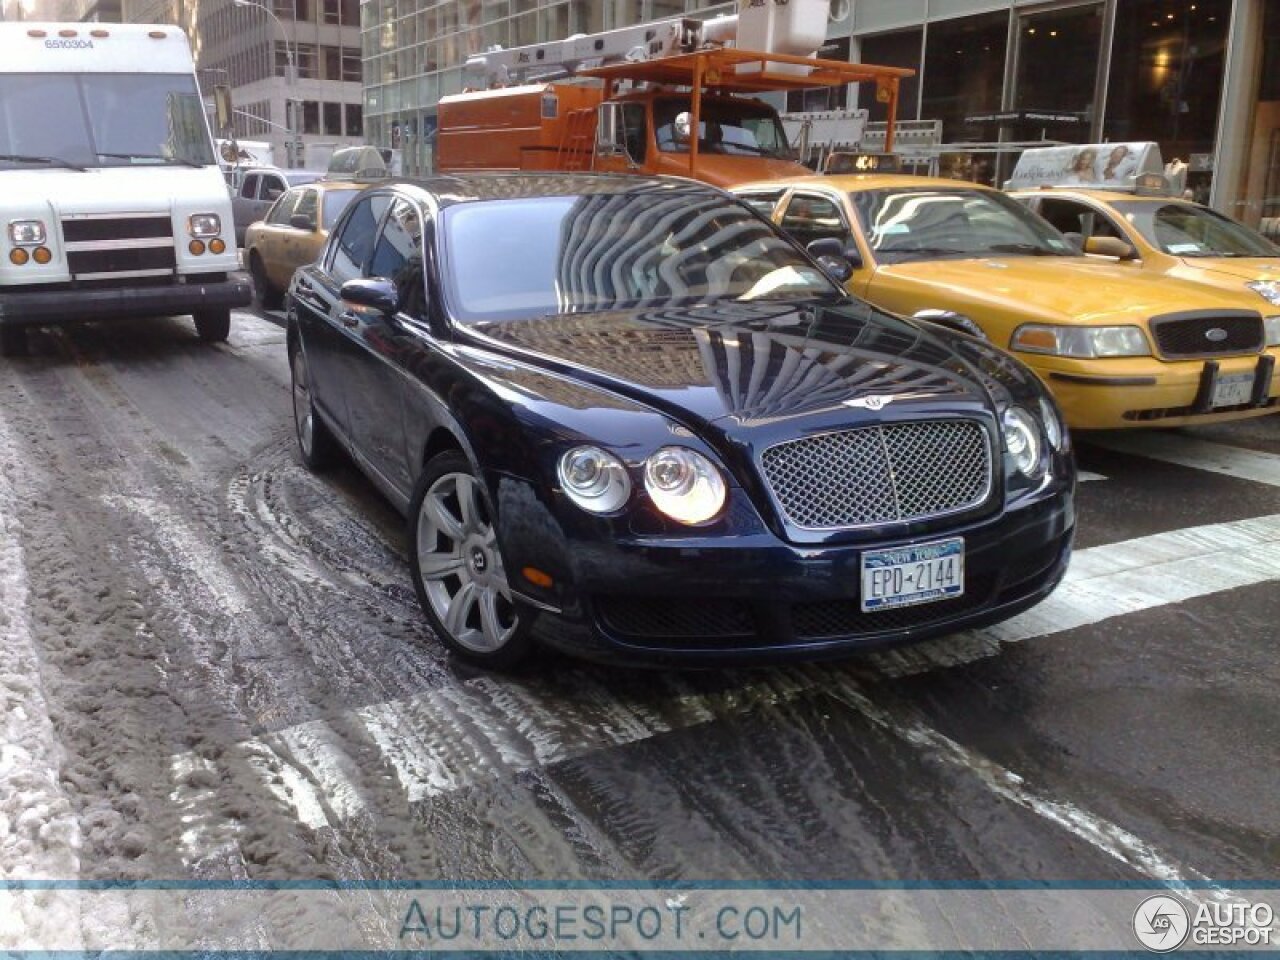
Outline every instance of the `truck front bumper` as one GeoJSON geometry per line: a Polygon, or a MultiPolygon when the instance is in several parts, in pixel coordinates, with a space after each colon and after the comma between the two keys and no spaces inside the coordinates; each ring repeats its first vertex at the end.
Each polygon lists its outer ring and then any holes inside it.
{"type": "Polygon", "coordinates": [[[199,311],[247,306],[252,300],[252,287],[244,275],[232,274],[223,279],[137,287],[47,286],[37,290],[25,290],[20,287],[0,287],[0,326],[29,326],[89,320],[190,314],[199,311]]]}

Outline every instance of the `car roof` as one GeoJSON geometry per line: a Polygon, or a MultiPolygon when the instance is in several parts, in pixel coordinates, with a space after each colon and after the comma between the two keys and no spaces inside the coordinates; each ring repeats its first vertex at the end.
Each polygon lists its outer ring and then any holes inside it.
{"type": "Polygon", "coordinates": [[[624,174],[567,173],[552,172],[548,173],[485,173],[431,176],[419,178],[399,178],[376,182],[378,186],[387,186],[420,191],[433,197],[441,207],[462,203],[487,200],[577,196],[596,194],[617,194],[680,191],[723,194],[718,188],[704,183],[677,177],[654,177],[624,174]]]}
{"type": "Polygon", "coordinates": [[[1057,194],[1075,194],[1084,195],[1109,204],[1135,202],[1195,204],[1182,197],[1146,193],[1140,194],[1132,192],[1090,188],[1086,186],[1077,186],[1063,185],[1044,187],[1025,187],[1008,190],[1009,193],[1021,196],[1051,196],[1057,194]]]}
{"type": "Polygon", "coordinates": [[[735,185],[732,190],[778,187],[827,186],[843,192],[855,192],[865,190],[901,188],[940,187],[955,189],[971,189],[993,192],[993,188],[969,181],[946,178],[919,176],[907,174],[836,174],[804,176],[746,183],[735,185]]]}

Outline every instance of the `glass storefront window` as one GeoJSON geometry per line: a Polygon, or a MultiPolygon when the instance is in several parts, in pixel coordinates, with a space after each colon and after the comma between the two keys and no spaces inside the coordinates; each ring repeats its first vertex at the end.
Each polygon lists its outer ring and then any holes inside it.
{"type": "MultiPolygon", "coordinates": [[[[788,92],[787,97],[786,108],[788,112],[807,111],[841,110],[846,107],[848,96],[848,86],[815,88],[807,90],[788,92]]],[[[849,62],[850,38],[842,38],[827,42],[817,53],[820,58],[845,62],[849,62]]]]}
{"type": "Polygon", "coordinates": [[[1039,139],[1042,133],[1051,139],[1084,142],[1089,139],[1097,84],[1097,66],[1101,46],[1103,19],[1102,3],[1053,10],[1021,17],[1019,21],[1014,106],[1019,110],[1076,115],[1080,122],[1048,126],[1027,124],[1015,131],[1015,139],[1039,139]]]}
{"type": "MultiPolygon", "coordinates": [[[[917,74],[900,82],[899,91],[898,120],[917,120],[916,112],[919,86],[919,72],[923,48],[923,29],[918,28],[859,38],[860,49],[859,62],[888,66],[904,67],[916,70],[917,74]]],[[[858,90],[858,105],[869,110],[869,119],[873,122],[884,122],[887,118],[886,106],[876,101],[874,90],[868,85],[863,85],[858,90]]]]}
{"type": "Polygon", "coordinates": [[[942,120],[942,135],[945,142],[995,139],[994,131],[966,122],[967,118],[1000,110],[1008,34],[1009,12],[1001,12],[929,23],[927,35],[920,120],[942,120]]]}

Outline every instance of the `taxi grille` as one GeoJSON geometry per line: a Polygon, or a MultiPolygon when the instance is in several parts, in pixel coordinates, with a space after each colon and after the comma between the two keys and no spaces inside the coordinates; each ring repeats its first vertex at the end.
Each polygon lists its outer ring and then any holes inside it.
{"type": "Polygon", "coordinates": [[[1164,357],[1182,359],[1258,352],[1263,346],[1263,324],[1260,314],[1244,311],[1194,311],[1160,316],[1151,318],[1151,328],[1160,354],[1164,357]]]}
{"type": "Polygon", "coordinates": [[[974,508],[987,499],[992,486],[992,457],[987,432],[973,420],[909,421],[861,428],[788,441],[765,450],[762,459],[765,476],[776,501],[791,524],[808,529],[839,529],[891,522],[913,521],[974,508]]]}

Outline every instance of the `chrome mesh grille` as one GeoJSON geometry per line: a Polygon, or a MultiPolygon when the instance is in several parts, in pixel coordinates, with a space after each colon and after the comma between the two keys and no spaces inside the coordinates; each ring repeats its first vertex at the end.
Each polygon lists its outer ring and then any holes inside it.
{"type": "Polygon", "coordinates": [[[966,420],[908,422],[861,428],[780,443],[764,452],[762,459],[766,479],[781,509],[790,523],[808,529],[831,529],[919,519],[951,513],[982,504],[991,490],[992,460],[987,435],[978,422],[966,420]]]}

